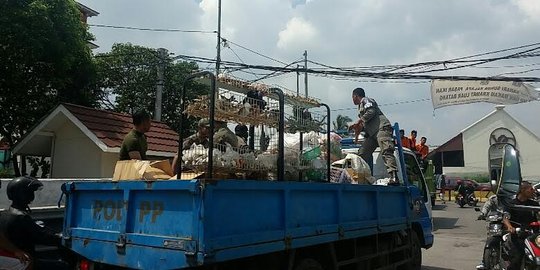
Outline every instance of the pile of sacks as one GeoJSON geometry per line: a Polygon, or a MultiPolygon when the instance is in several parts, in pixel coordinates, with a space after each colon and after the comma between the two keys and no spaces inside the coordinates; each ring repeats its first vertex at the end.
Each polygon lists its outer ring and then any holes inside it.
{"type": "Polygon", "coordinates": [[[340,183],[363,184],[373,184],[377,181],[371,174],[371,170],[368,164],[359,156],[355,154],[348,154],[345,158],[332,163],[330,181],[334,183],[340,183]]]}

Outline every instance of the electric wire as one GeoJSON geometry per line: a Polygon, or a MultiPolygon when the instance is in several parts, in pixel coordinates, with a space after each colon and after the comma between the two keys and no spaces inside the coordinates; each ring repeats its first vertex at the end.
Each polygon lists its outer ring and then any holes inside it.
{"type": "Polygon", "coordinates": [[[174,29],[152,28],[133,27],[129,26],[117,26],[113,25],[97,24],[87,24],[92,27],[107,28],[117,29],[132,30],[144,31],[159,32],[170,32],[191,33],[199,33],[212,34],[216,34],[217,32],[218,31],[202,30],[192,30],[174,29]]]}

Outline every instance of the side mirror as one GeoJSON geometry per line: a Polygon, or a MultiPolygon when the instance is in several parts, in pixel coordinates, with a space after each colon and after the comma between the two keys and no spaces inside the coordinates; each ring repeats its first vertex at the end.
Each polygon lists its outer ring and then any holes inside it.
{"type": "Polygon", "coordinates": [[[489,147],[488,154],[488,163],[490,178],[492,192],[496,194],[497,192],[500,179],[500,174],[502,167],[502,160],[504,152],[504,144],[494,144],[489,147]]]}
{"type": "Polygon", "coordinates": [[[494,190],[498,197],[505,197],[503,199],[508,199],[517,193],[518,190],[521,183],[521,172],[518,154],[518,152],[513,145],[505,143],[492,144],[489,149],[489,164],[492,187],[495,187],[494,190]]]}

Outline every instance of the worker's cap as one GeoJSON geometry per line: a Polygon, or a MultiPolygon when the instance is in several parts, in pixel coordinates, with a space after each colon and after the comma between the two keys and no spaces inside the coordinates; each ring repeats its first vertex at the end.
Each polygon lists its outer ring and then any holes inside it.
{"type": "Polygon", "coordinates": [[[202,120],[201,118],[198,122],[198,126],[201,127],[209,127],[210,123],[208,119],[204,118],[202,120]]]}

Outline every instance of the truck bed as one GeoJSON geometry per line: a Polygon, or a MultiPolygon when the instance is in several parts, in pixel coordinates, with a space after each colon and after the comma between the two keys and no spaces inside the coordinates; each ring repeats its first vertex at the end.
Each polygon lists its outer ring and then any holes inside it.
{"type": "Polygon", "coordinates": [[[64,244],[83,256],[95,262],[140,269],[173,269],[203,265],[261,254],[346,239],[405,229],[411,226],[410,219],[409,193],[406,186],[381,186],[319,183],[221,180],[217,181],[191,180],[169,180],[165,181],[75,182],[66,184],[67,195],[66,214],[64,229],[64,244]]]}

